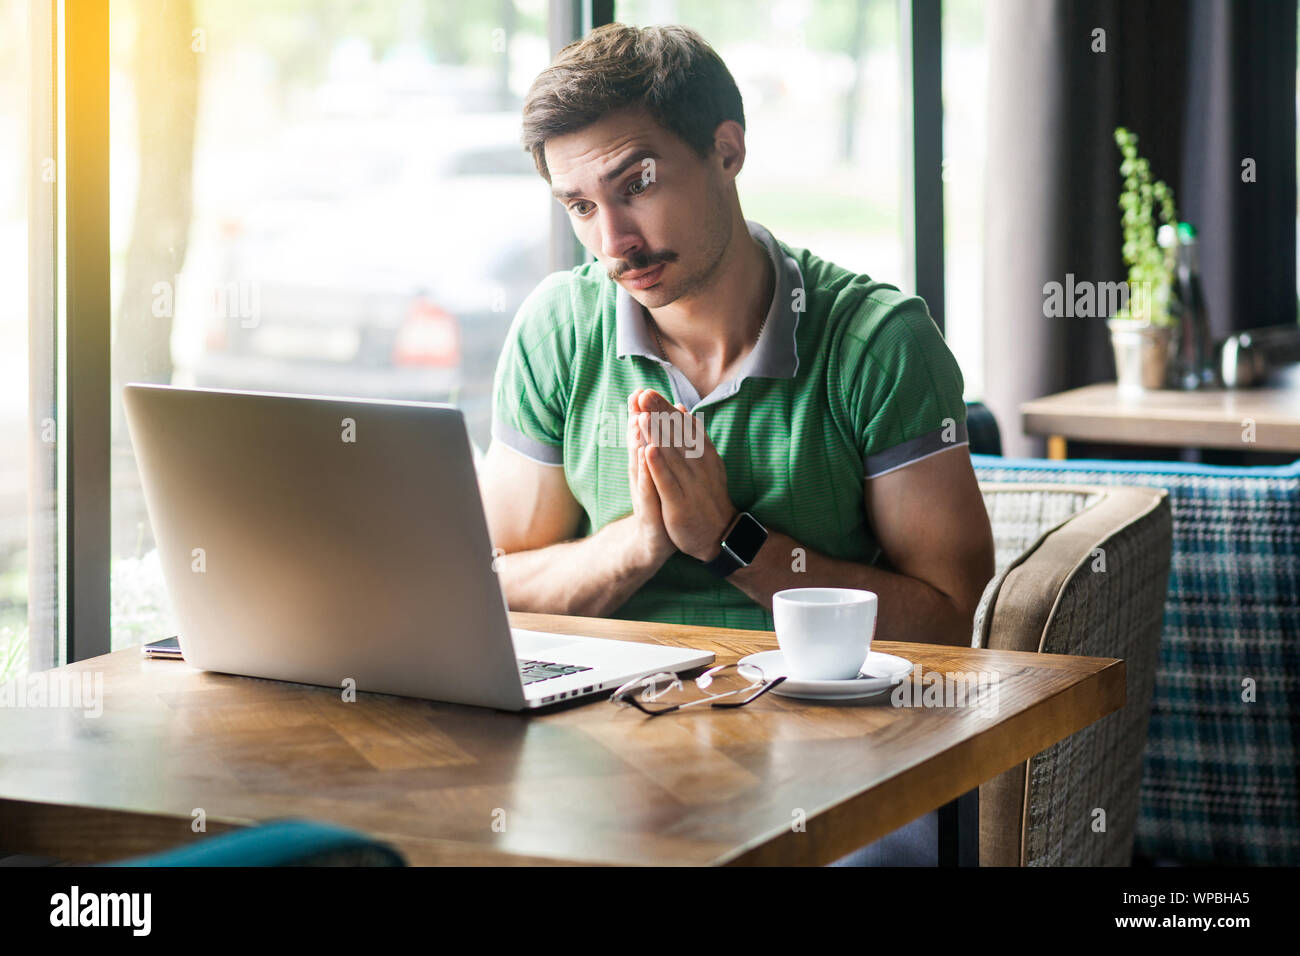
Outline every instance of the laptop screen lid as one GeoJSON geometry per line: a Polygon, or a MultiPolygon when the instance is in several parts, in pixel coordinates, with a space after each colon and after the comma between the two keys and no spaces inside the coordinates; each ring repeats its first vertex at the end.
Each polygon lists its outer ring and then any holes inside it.
{"type": "Polygon", "coordinates": [[[516,710],[525,706],[504,597],[496,574],[464,417],[447,405],[128,384],[123,397],[148,509],[186,660],[202,669],[340,687],[351,677],[357,689],[516,710]]]}

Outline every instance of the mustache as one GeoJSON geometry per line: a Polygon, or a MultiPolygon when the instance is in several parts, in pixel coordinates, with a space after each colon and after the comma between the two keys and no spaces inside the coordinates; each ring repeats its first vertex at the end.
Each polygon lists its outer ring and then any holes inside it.
{"type": "Polygon", "coordinates": [[[611,277],[617,279],[622,278],[625,273],[632,271],[641,271],[660,264],[676,262],[679,254],[670,250],[662,251],[645,253],[631,256],[625,261],[610,264],[609,271],[611,277]]]}

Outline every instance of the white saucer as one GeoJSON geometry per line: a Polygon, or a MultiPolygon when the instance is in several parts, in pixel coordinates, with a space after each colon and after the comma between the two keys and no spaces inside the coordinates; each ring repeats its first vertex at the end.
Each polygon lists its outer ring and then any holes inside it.
{"type": "MultiPolygon", "coordinates": [[[[862,672],[857,679],[843,680],[799,680],[789,677],[771,690],[772,694],[803,699],[846,700],[873,697],[886,692],[899,684],[913,669],[912,662],[894,655],[871,651],[864,662],[862,672]]],[[[765,676],[770,678],[787,674],[787,670],[781,650],[772,650],[749,655],[741,659],[740,663],[751,663],[761,668],[765,676]]]]}

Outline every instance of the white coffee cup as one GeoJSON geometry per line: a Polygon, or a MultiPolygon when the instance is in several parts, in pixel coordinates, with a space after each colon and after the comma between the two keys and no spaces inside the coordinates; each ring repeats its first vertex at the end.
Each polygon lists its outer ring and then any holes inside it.
{"type": "Polygon", "coordinates": [[[790,678],[798,680],[849,680],[857,676],[866,659],[874,633],[877,613],[877,594],[865,590],[827,587],[786,589],[773,594],[773,616],[777,637],[790,678]]]}

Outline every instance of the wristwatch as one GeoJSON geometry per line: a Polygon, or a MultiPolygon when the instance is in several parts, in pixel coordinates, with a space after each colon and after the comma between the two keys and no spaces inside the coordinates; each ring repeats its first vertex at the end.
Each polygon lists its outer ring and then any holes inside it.
{"type": "Polygon", "coordinates": [[[704,567],[720,577],[726,577],[736,570],[750,565],[768,536],[766,529],[748,512],[741,512],[735,519],[724,534],[721,544],[721,552],[717,557],[704,563],[704,567]]]}

